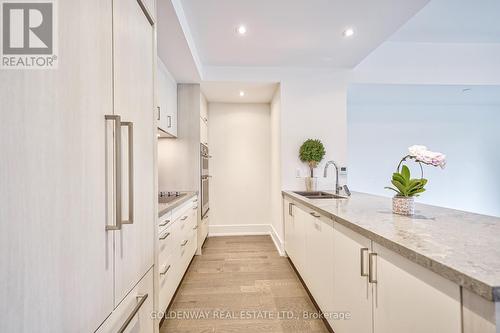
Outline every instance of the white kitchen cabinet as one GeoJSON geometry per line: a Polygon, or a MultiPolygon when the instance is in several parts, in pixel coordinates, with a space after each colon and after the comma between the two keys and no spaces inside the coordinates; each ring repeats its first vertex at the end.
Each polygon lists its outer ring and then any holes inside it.
{"type": "Polygon", "coordinates": [[[208,106],[207,101],[205,97],[201,92],[200,94],[200,142],[207,146],[208,146],[208,106]]]}
{"type": "Polygon", "coordinates": [[[57,69],[31,70],[24,69],[0,70],[0,149],[2,156],[0,167],[0,318],[0,332],[49,332],[93,332],[113,311],[113,233],[105,231],[107,211],[106,206],[105,144],[104,115],[112,113],[112,1],[90,0],[57,1],[57,16],[59,21],[58,46],[59,65],[57,69]]]}
{"type": "Polygon", "coordinates": [[[310,215],[301,209],[298,209],[296,205],[292,204],[289,208],[292,215],[286,222],[285,231],[288,237],[285,241],[285,248],[293,264],[304,280],[308,280],[306,268],[306,256],[305,258],[306,250],[306,225],[310,219],[310,215]]]}
{"type": "MultiPolygon", "coordinates": [[[[158,262],[159,268],[159,311],[164,311],[166,310],[190,263],[197,250],[197,241],[198,227],[197,223],[198,217],[198,212],[197,197],[174,209],[169,215],[172,221],[159,235],[159,258],[158,262]]],[[[159,220],[163,220],[163,215],[159,220]]]]}
{"type": "Polygon", "coordinates": [[[313,211],[309,211],[311,212],[305,225],[306,247],[305,255],[306,281],[310,292],[323,312],[329,312],[333,311],[333,300],[334,262],[334,251],[333,224],[332,220],[313,211]]]}
{"type": "Polygon", "coordinates": [[[150,269],[117,307],[106,321],[95,333],[113,333],[117,332],[126,324],[125,333],[135,333],[154,332],[154,323],[151,319],[151,315],[154,310],[154,306],[153,269],[150,269]],[[128,316],[134,314],[134,315],[128,324],[124,321],[128,316]]]}
{"type": "Polygon", "coordinates": [[[459,286],[432,272],[375,243],[374,242],[372,259],[373,265],[374,293],[374,332],[439,333],[461,333],[461,303],[459,286]]]}
{"type": "Polygon", "coordinates": [[[283,200],[283,210],[284,230],[284,234],[285,242],[284,240],[285,251],[288,256],[292,261],[296,256],[295,252],[296,248],[294,245],[294,238],[297,231],[294,223],[293,214],[294,204],[289,199],[285,198],[283,200]]]}
{"type": "Polygon", "coordinates": [[[154,224],[156,220],[154,202],[156,198],[154,180],[154,157],[155,145],[153,80],[154,42],[153,27],[136,0],[114,1],[113,9],[114,13],[113,25],[114,47],[114,101],[115,113],[120,114],[122,122],[130,122],[133,126],[133,141],[129,141],[128,128],[123,126],[122,137],[122,215],[124,220],[131,224],[123,224],[121,230],[115,232],[115,307],[154,263],[154,224]],[[133,168],[129,168],[129,162],[133,163],[133,168]],[[128,155],[133,151],[133,156],[128,155]]]}
{"type": "Polygon", "coordinates": [[[332,263],[334,267],[334,276],[332,281],[333,287],[333,311],[338,312],[344,312],[350,316],[350,318],[330,321],[330,324],[336,333],[347,333],[352,332],[365,333],[369,333],[373,332],[372,323],[372,287],[368,280],[368,256],[371,249],[371,241],[338,223],[334,223],[333,241],[334,253],[332,263]]]}
{"type": "Polygon", "coordinates": [[[178,122],[177,97],[177,83],[159,57],[157,60],[158,66],[157,71],[158,95],[157,116],[159,132],[160,136],[173,137],[177,137],[178,129],[177,120],[178,122]]]}

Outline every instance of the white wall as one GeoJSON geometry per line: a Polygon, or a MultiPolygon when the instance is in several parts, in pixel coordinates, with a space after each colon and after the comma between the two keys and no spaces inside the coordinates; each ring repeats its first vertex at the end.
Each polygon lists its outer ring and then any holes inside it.
{"type": "Polygon", "coordinates": [[[308,138],[318,138],[324,143],[327,152],[324,161],[319,166],[316,174],[320,177],[318,183],[321,188],[329,189],[333,188],[333,172],[326,181],[322,179],[322,172],[325,161],[333,159],[343,166],[347,161],[347,129],[346,112],[347,88],[350,71],[336,70],[325,68],[276,68],[209,67],[205,69],[205,78],[210,81],[281,82],[281,182],[282,189],[293,190],[301,190],[305,189],[304,179],[297,177],[297,169],[300,169],[301,177],[308,176],[308,167],[298,159],[298,151],[301,144],[308,138]]]}
{"type": "MultiPolygon", "coordinates": [[[[389,196],[394,194],[383,187],[390,185],[390,178],[399,160],[407,151],[407,147],[414,144],[425,144],[432,150],[441,151],[448,156],[448,164],[445,170],[425,166],[425,177],[429,179],[427,190],[417,201],[430,204],[486,214],[500,216],[500,182],[494,174],[500,164],[500,155],[497,150],[500,145],[500,106],[479,104],[443,104],[427,103],[423,100],[417,104],[411,97],[411,104],[404,104],[400,95],[394,97],[398,99],[398,104],[387,103],[379,96],[377,101],[364,101],[360,103],[350,99],[348,106],[348,139],[350,176],[349,183],[353,190],[389,196]]],[[[419,176],[418,168],[413,168],[414,176],[419,176]]],[[[436,86],[434,94],[440,95],[440,89],[436,86]]],[[[388,88],[387,100],[390,100],[390,92],[392,88],[388,88]]],[[[363,98],[358,93],[356,98],[363,98]]]]}
{"type": "Polygon", "coordinates": [[[270,181],[271,211],[271,222],[274,229],[273,232],[277,238],[277,242],[282,248],[284,240],[284,230],[282,222],[282,211],[281,178],[281,86],[278,86],[271,102],[270,111],[270,124],[271,128],[270,145],[270,167],[271,177],[270,181]]]}
{"type": "MultiPolygon", "coordinates": [[[[271,117],[269,104],[251,104],[209,103],[209,134],[210,152],[213,157],[210,161],[210,172],[212,176],[210,184],[210,230],[233,230],[240,231],[249,225],[266,225],[266,232],[271,221],[271,201],[270,196],[271,176],[270,167],[271,145],[271,117]],[[236,225],[242,228],[229,228],[236,225]]],[[[254,231],[261,229],[255,228],[250,228],[254,231]]]]}

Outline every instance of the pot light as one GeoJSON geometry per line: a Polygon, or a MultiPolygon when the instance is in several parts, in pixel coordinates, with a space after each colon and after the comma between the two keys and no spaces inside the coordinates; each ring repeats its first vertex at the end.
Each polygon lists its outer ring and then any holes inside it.
{"type": "Polygon", "coordinates": [[[351,27],[347,28],[343,31],[343,36],[346,38],[352,37],[353,36],[355,32],[353,28],[351,27]]]}
{"type": "Polygon", "coordinates": [[[247,33],[247,29],[244,25],[240,25],[236,28],[236,32],[240,35],[245,35],[247,33]]]}
{"type": "Polygon", "coordinates": [[[245,92],[244,91],[240,91],[239,94],[240,98],[241,97],[245,96],[245,92]]]}

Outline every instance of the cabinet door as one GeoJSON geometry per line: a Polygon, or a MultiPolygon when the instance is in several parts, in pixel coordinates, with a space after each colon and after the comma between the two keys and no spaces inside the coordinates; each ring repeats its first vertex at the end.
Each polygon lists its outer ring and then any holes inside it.
{"type": "MultiPolygon", "coordinates": [[[[337,223],[334,223],[334,232],[333,236],[334,252],[334,258],[332,261],[334,264],[333,295],[333,311],[338,312],[348,312],[350,316],[349,320],[338,319],[329,321],[335,333],[347,333],[351,332],[362,333],[372,333],[372,288],[368,281],[367,272],[368,274],[368,251],[371,247],[371,241],[364,237],[337,223]]],[[[388,330],[380,333],[396,332],[388,330]]]]}
{"type": "Polygon", "coordinates": [[[293,223],[295,227],[292,240],[292,244],[294,251],[294,258],[292,258],[292,261],[302,278],[306,283],[309,279],[308,274],[306,267],[306,226],[310,221],[310,214],[297,206],[293,206],[293,223]]]}
{"type": "Polygon", "coordinates": [[[154,298],[153,277],[153,269],[150,269],[113,312],[111,315],[99,329],[96,333],[114,333],[119,331],[125,324],[128,317],[133,315],[131,321],[127,324],[124,332],[129,333],[153,333],[154,329],[155,321],[152,319],[154,298]]]}
{"type": "Polygon", "coordinates": [[[334,249],[333,230],[333,221],[314,212],[306,225],[306,259],[305,259],[308,279],[307,284],[308,288],[322,311],[327,312],[333,311],[333,291],[334,269],[333,253],[334,249]]]}
{"type": "Polygon", "coordinates": [[[158,106],[159,110],[157,110],[158,126],[161,130],[171,136],[177,136],[177,84],[175,80],[168,71],[166,67],[158,57],[157,81],[158,83],[158,106]]]}
{"type": "Polygon", "coordinates": [[[375,243],[372,251],[378,255],[373,257],[374,273],[377,282],[374,286],[374,333],[393,332],[418,333],[461,333],[461,314],[460,291],[459,286],[375,243]]]}
{"type": "Polygon", "coordinates": [[[285,237],[285,250],[290,259],[294,262],[296,254],[295,248],[296,246],[294,243],[294,238],[296,234],[296,228],[293,217],[294,205],[291,201],[287,199],[283,199],[283,213],[285,237]]]}
{"type": "Polygon", "coordinates": [[[0,332],[93,332],[113,310],[113,232],[105,232],[106,218],[106,163],[105,114],[112,114],[112,63],[111,2],[99,0],[57,1],[58,10],[54,14],[59,19],[58,48],[59,64],[57,69],[35,70],[18,69],[0,70],[0,149],[0,332]]]}
{"type": "Polygon", "coordinates": [[[119,303],[153,264],[153,252],[154,224],[157,218],[154,208],[154,202],[157,198],[154,192],[154,163],[155,139],[153,95],[153,28],[136,0],[114,0],[113,5],[114,49],[114,100],[115,114],[121,115],[123,121],[133,122],[133,142],[130,147],[127,129],[122,131],[122,183],[123,193],[122,204],[124,221],[133,218],[133,224],[124,224],[120,231],[115,232],[115,305],[119,303]],[[128,153],[131,146],[133,150],[133,159],[128,153]],[[128,167],[130,158],[133,164],[133,170],[128,167]],[[133,208],[133,216],[128,212],[131,204],[133,208]],[[130,194],[133,194],[133,203],[129,203],[130,194]]]}

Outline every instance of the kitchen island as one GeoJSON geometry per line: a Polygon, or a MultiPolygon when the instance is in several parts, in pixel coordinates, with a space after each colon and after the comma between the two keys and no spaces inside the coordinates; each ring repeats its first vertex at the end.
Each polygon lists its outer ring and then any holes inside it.
{"type": "MultiPolygon", "coordinates": [[[[332,320],[331,326],[339,333],[347,329],[365,331],[381,332],[393,329],[406,329],[404,325],[412,322],[412,315],[402,314],[403,323],[392,326],[381,307],[384,299],[393,316],[397,316],[398,308],[414,312],[414,317],[419,315],[418,309],[398,303],[398,298],[416,291],[416,297],[424,296],[421,300],[409,298],[407,303],[433,301],[442,305],[437,314],[449,313],[446,322],[457,321],[451,325],[446,324],[436,332],[490,332],[496,332],[496,322],[500,316],[498,308],[500,297],[500,218],[420,204],[416,204],[416,214],[411,217],[392,214],[390,198],[354,192],[349,199],[308,199],[291,191],[283,191],[285,224],[285,248],[292,262],[302,276],[310,272],[331,276],[333,285],[329,296],[326,290],[317,293],[324,308],[339,311],[338,306],[349,306],[348,302],[337,302],[352,284],[354,278],[361,277],[360,285],[366,294],[372,294],[372,299],[366,298],[366,303],[352,304],[359,315],[373,313],[372,323],[340,323],[332,320]],[[324,261],[314,269],[315,256],[322,253],[333,258],[332,269],[324,268],[324,261]],[[342,279],[347,276],[351,282],[343,286],[342,279]],[[355,258],[348,258],[350,249],[355,258]],[[321,251],[314,248],[323,245],[321,251]],[[349,275],[350,267],[354,271],[349,275]],[[362,305],[365,309],[358,309],[362,305]]],[[[432,312],[419,314],[432,316],[432,312]]],[[[308,286],[313,294],[315,287],[308,286]]],[[[433,307],[426,306],[425,312],[433,307]]],[[[407,332],[421,332],[417,329],[407,332]]]]}

